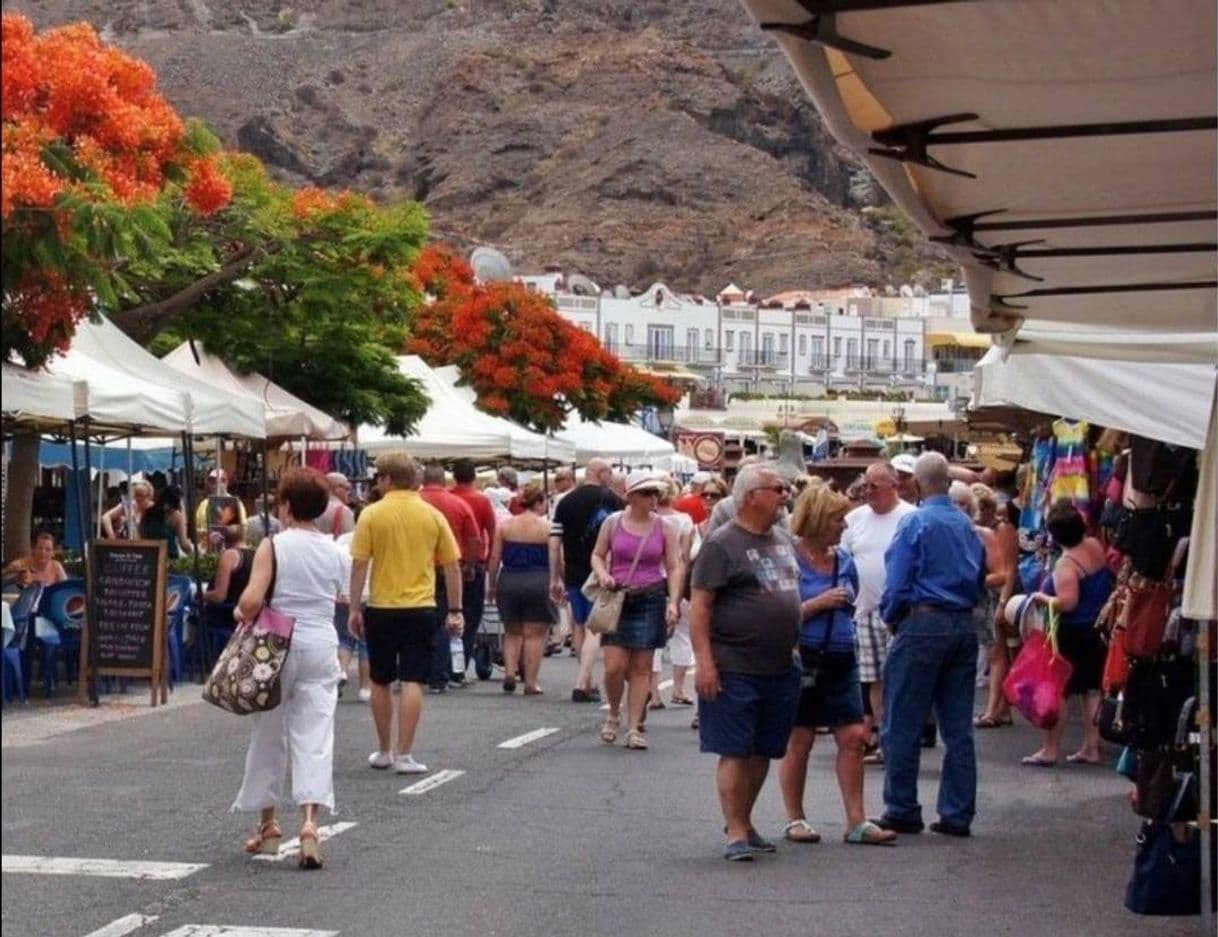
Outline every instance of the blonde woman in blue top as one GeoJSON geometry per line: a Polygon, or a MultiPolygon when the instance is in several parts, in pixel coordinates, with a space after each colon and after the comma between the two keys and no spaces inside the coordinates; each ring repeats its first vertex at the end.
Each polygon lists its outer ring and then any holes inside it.
{"type": "Polygon", "coordinates": [[[831,729],[837,747],[836,772],[846,815],[847,844],[894,845],[897,834],[883,830],[866,818],[863,793],[864,757],[867,736],[855,644],[854,604],[858,591],[858,574],[850,554],[839,546],[851,502],[824,485],[807,489],[796,503],[791,520],[791,532],[799,539],[796,552],[800,573],[801,624],[798,651],[804,673],[795,722],[778,775],[787,816],[785,837],[792,842],[817,843],[822,837],[807,821],[803,803],[808,762],[818,726],[831,729]]]}

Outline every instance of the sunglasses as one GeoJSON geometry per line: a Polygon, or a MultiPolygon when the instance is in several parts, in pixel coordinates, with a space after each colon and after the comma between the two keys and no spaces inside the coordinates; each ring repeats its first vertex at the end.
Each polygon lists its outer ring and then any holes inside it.
{"type": "Polygon", "coordinates": [[[656,489],[641,489],[630,493],[641,495],[645,497],[659,497],[662,493],[656,489]]]}
{"type": "Polygon", "coordinates": [[[790,486],[785,484],[775,484],[777,485],[765,486],[759,486],[751,490],[758,491],[762,490],[771,491],[780,494],[790,494],[791,490],[790,486]]]}
{"type": "Polygon", "coordinates": [[[707,492],[701,494],[702,499],[707,500],[721,500],[724,496],[718,493],[707,492]]]}

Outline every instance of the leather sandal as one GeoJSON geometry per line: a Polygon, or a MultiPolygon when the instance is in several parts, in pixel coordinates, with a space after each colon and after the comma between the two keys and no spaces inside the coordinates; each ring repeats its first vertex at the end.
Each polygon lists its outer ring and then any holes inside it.
{"type": "Polygon", "coordinates": [[[821,836],[804,818],[788,821],[784,830],[784,838],[795,843],[815,844],[821,842],[821,836]]]}
{"type": "Polygon", "coordinates": [[[644,734],[637,730],[630,730],[627,735],[625,747],[634,750],[648,750],[648,743],[644,734]]]}
{"type": "Polygon", "coordinates": [[[300,851],[299,868],[303,870],[321,869],[324,865],[320,852],[318,834],[315,824],[308,823],[301,827],[299,835],[300,851]]]}
{"type": "Polygon", "coordinates": [[[252,855],[259,854],[274,855],[278,853],[282,839],[281,827],[275,818],[261,823],[254,835],[245,841],[244,848],[245,852],[252,855]]]}
{"type": "Polygon", "coordinates": [[[616,742],[620,723],[620,717],[610,716],[605,719],[600,732],[601,741],[607,744],[613,744],[616,742]]]}

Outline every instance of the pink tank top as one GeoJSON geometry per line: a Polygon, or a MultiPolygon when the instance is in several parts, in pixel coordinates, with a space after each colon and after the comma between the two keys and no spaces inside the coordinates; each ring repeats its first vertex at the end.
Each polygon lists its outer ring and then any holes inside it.
{"type": "Polygon", "coordinates": [[[666,579],[664,560],[665,547],[662,518],[656,517],[651,531],[643,539],[626,530],[619,516],[614,525],[611,542],[611,572],[615,581],[632,588],[644,588],[658,584],[666,579]],[[639,547],[640,539],[644,540],[637,567],[630,579],[626,578],[639,547]]]}

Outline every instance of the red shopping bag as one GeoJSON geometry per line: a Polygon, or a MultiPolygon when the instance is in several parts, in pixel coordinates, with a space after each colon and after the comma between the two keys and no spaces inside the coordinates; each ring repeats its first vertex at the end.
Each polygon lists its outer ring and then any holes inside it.
{"type": "Polygon", "coordinates": [[[1003,684],[1004,697],[1032,724],[1041,729],[1053,728],[1061,716],[1066,688],[1073,671],[1073,665],[1058,653],[1056,637],[1058,619],[1055,610],[1050,605],[1048,631],[1033,631],[1027,637],[1003,684]]]}

